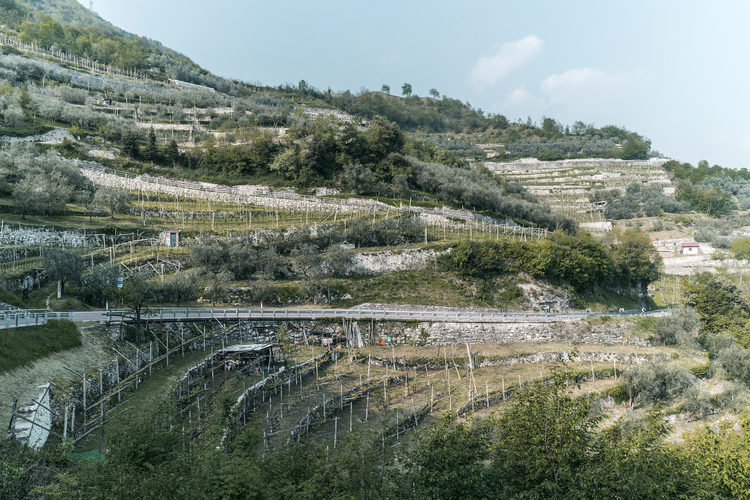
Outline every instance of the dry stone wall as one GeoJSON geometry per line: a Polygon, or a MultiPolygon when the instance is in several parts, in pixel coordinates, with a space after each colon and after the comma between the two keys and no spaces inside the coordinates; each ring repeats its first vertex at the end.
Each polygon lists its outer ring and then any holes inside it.
{"type": "Polygon", "coordinates": [[[107,245],[103,235],[87,233],[83,231],[69,230],[59,231],[51,228],[18,226],[14,227],[0,222],[0,244],[6,245],[25,246],[47,246],[72,247],[76,248],[83,247],[95,247],[107,245]]]}
{"type": "Polygon", "coordinates": [[[499,343],[556,342],[611,344],[621,344],[650,345],[640,338],[628,338],[626,327],[608,324],[590,324],[580,321],[562,321],[550,323],[499,323],[495,324],[485,323],[436,323],[422,322],[406,324],[392,323],[381,323],[377,328],[377,335],[381,338],[390,337],[394,343],[401,344],[432,345],[448,345],[468,343],[473,344],[499,343]]]}
{"type": "Polygon", "coordinates": [[[0,136],[0,142],[34,142],[46,144],[62,144],[64,140],[73,140],[73,136],[65,129],[57,128],[43,134],[23,137],[0,136]]]}

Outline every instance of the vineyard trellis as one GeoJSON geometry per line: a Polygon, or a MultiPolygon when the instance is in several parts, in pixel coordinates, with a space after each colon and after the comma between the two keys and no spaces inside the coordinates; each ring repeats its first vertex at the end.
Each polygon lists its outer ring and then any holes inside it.
{"type": "Polygon", "coordinates": [[[266,216],[274,217],[279,228],[279,212],[283,212],[285,218],[297,219],[301,223],[304,214],[305,225],[314,222],[325,222],[368,217],[373,220],[381,215],[388,219],[391,214],[408,213],[417,215],[425,226],[438,229],[437,234],[457,230],[471,237],[475,233],[502,235],[527,239],[537,239],[545,237],[548,229],[519,225],[509,220],[499,220],[469,211],[444,207],[431,209],[401,203],[397,206],[374,200],[358,198],[338,199],[301,195],[288,191],[273,191],[261,186],[231,186],[176,180],[114,170],[93,162],[76,161],[82,173],[94,183],[138,192],[141,207],[140,212],[144,226],[147,214],[155,214],[151,208],[147,212],[145,200],[152,194],[168,196],[170,201],[174,201],[176,207],[197,200],[206,203],[208,209],[188,211],[181,209],[171,213],[159,203],[158,214],[163,219],[172,218],[171,223],[185,224],[185,220],[192,220],[211,217],[211,229],[215,229],[216,210],[211,209],[211,201],[236,206],[236,212],[218,210],[220,217],[232,218],[246,221],[248,229],[252,229],[254,213],[251,207],[260,207],[266,216]]]}
{"type": "Polygon", "coordinates": [[[135,70],[118,68],[109,64],[100,63],[85,56],[80,56],[68,53],[59,49],[53,48],[45,48],[35,44],[22,42],[4,35],[0,35],[0,44],[9,46],[15,49],[29,52],[39,55],[56,59],[77,68],[108,75],[112,75],[139,80],[151,80],[148,76],[135,70]]]}

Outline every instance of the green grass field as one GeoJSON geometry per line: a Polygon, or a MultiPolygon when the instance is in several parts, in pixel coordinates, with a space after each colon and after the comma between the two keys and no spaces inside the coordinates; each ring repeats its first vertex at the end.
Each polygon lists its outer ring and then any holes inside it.
{"type": "Polygon", "coordinates": [[[14,329],[0,332],[0,373],[10,370],[18,366],[26,365],[55,352],[81,346],[81,340],[80,333],[75,323],[68,320],[51,320],[44,326],[14,329]]]}

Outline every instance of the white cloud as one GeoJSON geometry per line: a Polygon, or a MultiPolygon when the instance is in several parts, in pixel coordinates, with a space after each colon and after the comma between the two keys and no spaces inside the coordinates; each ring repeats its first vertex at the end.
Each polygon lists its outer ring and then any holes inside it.
{"type": "Polygon", "coordinates": [[[638,106],[623,107],[623,103],[633,102],[633,98],[648,90],[648,75],[641,71],[617,72],[609,72],[594,68],[585,67],[571,69],[558,74],[552,74],[541,80],[538,85],[530,89],[522,85],[506,93],[503,98],[492,107],[512,119],[530,117],[537,119],[544,115],[551,116],[564,122],[579,120],[606,123],[624,121],[631,116],[638,106]]]}
{"type": "Polygon", "coordinates": [[[624,73],[610,73],[594,68],[574,68],[561,73],[549,75],[541,81],[540,88],[552,102],[564,102],[572,104],[581,102],[600,101],[608,101],[614,99],[629,87],[633,80],[632,75],[624,73]]]}
{"type": "Polygon", "coordinates": [[[536,116],[544,111],[547,104],[544,98],[538,96],[529,91],[525,86],[522,85],[507,93],[502,101],[494,107],[502,110],[505,115],[510,119],[523,118],[527,116],[536,116]]]}
{"type": "Polygon", "coordinates": [[[523,38],[504,43],[493,56],[483,56],[478,59],[471,71],[470,78],[473,84],[478,87],[490,87],[532,59],[541,52],[544,41],[532,34],[523,38]]]}

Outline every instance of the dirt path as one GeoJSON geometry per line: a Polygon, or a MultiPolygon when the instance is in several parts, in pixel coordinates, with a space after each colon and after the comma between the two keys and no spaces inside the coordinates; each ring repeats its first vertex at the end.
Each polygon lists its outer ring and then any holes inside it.
{"type": "Polygon", "coordinates": [[[82,346],[55,353],[26,366],[22,366],[0,374],[0,424],[4,430],[10,420],[11,412],[12,398],[16,397],[19,401],[19,405],[31,404],[31,399],[37,395],[38,391],[37,386],[51,380],[68,380],[74,376],[62,367],[66,366],[79,372],[86,366],[108,362],[113,358],[110,339],[104,334],[95,330],[93,325],[80,326],[82,346]]]}

